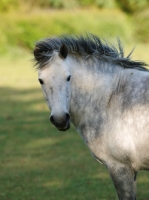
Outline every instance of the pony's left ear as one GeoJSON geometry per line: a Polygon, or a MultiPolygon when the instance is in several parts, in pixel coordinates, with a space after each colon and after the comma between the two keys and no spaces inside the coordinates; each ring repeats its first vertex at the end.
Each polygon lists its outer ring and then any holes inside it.
{"type": "Polygon", "coordinates": [[[66,58],[68,54],[68,49],[66,45],[64,44],[62,44],[61,48],[60,46],[59,56],[64,59],[66,59],[66,58]]]}

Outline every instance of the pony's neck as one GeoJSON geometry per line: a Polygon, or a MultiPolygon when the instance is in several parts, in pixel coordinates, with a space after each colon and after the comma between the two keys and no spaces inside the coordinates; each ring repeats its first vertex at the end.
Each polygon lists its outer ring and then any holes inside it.
{"type": "Polygon", "coordinates": [[[88,116],[93,117],[97,117],[94,115],[100,115],[102,119],[106,108],[114,86],[113,79],[114,75],[116,80],[117,73],[105,63],[105,66],[101,66],[99,67],[100,64],[104,65],[103,63],[90,61],[91,60],[85,61],[84,62],[80,58],[80,62],[73,63],[75,62],[71,63],[71,72],[72,76],[71,89],[71,95],[70,108],[71,120],[73,124],[77,127],[78,127],[81,122],[81,120],[88,116]],[[106,68],[108,68],[108,73],[106,73],[106,68]]]}

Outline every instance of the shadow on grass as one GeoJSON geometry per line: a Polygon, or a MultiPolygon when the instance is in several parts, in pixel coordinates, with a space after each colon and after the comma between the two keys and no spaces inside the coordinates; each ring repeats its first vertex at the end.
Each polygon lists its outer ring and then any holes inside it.
{"type": "MultiPolygon", "coordinates": [[[[40,89],[19,90],[14,88],[0,88],[0,152],[0,178],[1,182],[0,187],[0,200],[65,200],[70,199],[74,200],[107,199],[116,199],[116,194],[113,186],[107,171],[104,167],[96,162],[90,155],[89,151],[86,147],[81,139],[76,132],[73,127],[69,130],[65,132],[58,132],[49,122],[49,112],[42,95],[40,89]]],[[[139,190],[140,199],[147,199],[149,195],[147,187],[149,180],[144,172],[140,179],[140,185],[144,190],[139,190]]]]}

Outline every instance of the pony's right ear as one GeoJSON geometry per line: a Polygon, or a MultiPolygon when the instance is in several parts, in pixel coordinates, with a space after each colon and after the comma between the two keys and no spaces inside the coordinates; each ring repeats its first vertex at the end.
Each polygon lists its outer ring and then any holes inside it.
{"type": "Polygon", "coordinates": [[[64,44],[62,44],[61,48],[60,46],[59,56],[64,59],[66,59],[66,58],[68,54],[68,49],[66,45],[64,44]]]}

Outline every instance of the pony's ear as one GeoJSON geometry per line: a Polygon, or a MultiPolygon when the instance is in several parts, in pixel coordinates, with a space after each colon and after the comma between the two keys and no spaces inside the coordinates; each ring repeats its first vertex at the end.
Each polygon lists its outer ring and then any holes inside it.
{"type": "Polygon", "coordinates": [[[66,45],[65,44],[61,44],[63,45],[60,47],[59,55],[60,57],[65,59],[67,57],[68,53],[68,49],[66,45]]]}
{"type": "Polygon", "coordinates": [[[37,46],[35,46],[33,53],[36,60],[39,61],[41,57],[41,55],[42,49],[41,49],[37,46]]]}

